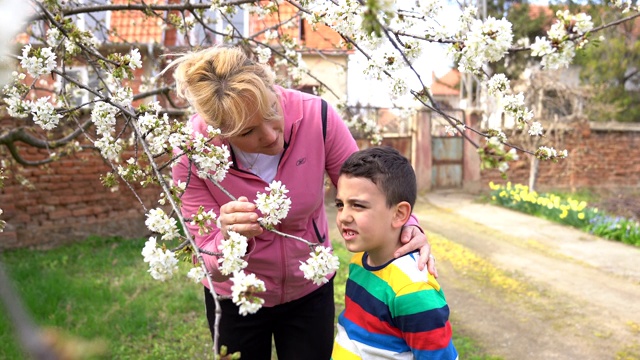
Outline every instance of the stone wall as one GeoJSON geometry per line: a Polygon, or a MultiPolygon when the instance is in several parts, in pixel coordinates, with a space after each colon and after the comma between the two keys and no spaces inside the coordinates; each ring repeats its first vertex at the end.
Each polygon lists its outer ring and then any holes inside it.
{"type": "MultiPolygon", "coordinates": [[[[569,157],[556,163],[545,161],[540,161],[537,189],[542,190],[557,189],[574,190],[584,188],[599,189],[608,189],[625,188],[632,189],[640,187],[640,124],[634,123],[629,124],[615,123],[596,123],[592,122],[563,135],[562,144],[556,148],[569,149],[569,157]]],[[[512,165],[508,173],[508,182],[528,184],[529,174],[529,162],[525,155],[520,160],[512,165]]],[[[505,183],[497,170],[483,170],[481,174],[482,182],[486,183],[490,181],[505,183]]]]}

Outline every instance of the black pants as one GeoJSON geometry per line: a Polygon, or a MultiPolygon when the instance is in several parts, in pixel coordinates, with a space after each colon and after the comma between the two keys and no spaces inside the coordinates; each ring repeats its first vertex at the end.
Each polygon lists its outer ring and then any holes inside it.
{"type": "MultiPolygon", "coordinates": [[[[221,300],[220,304],[222,312],[219,329],[220,333],[218,345],[226,345],[230,353],[240,351],[243,360],[271,360],[271,347],[273,338],[279,360],[330,360],[334,338],[334,325],[335,307],[334,302],[333,279],[313,292],[299,299],[283,304],[272,307],[263,307],[257,313],[244,316],[239,315],[237,306],[230,300],[221,300]]],[[[205,301],[207,317],[212,335],[214,334],[215,304],[209,290],[205,287],[205,301]]]]}

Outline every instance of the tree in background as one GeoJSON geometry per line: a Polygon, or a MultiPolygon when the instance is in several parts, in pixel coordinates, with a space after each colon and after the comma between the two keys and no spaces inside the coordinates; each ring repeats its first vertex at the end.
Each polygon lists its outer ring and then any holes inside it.
{"type": "MultiPolygon", "coordinates": [[[[604,29],[598,34],[602,39],[594,38],[594,46],[587,47],[584,52],[576,57],[576,65],[581,67],[581,78],[583,82],[591,87],[594,95],[589,105],[586,109],[590,121],[603,121],[640,122],[640,43],[638,39],[640,35],[640,21],[636,18],[634,21],[622,22],[604,29]]],[[[572,5],[573,8],[577,8],[590,14],[594,20],[594,26],[600,26],[615,23],[625,15],[610,9],[602,2],[590,1],[586,4],[572,5]]]]}

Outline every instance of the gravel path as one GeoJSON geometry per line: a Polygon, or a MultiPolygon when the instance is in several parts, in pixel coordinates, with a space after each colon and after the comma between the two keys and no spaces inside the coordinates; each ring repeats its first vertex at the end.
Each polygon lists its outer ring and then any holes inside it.
{"type": "Polygon", "coordinates": [[[640,359],[640,248],[598,238],[577,230],[499,207],[474,202],[472,196],[461,192],[430,192],[419,200],[414,212],[419,218],[421,224],[432,236],[433,251],[438,258],[439,278],[451,307],[454,330],[476,339],[491,354],[510,359],[640,359]]]}

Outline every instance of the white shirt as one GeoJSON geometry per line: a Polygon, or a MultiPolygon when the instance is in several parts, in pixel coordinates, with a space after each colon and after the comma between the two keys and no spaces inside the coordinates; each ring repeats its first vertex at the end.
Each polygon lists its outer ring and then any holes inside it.
{"type": "Polygon", "coordinates": [[[254,153],[244,152],[233,146],[231,146],[234,152],[238,167],[246,171],[248,171],[260,177],[268,183],[271,183],[274,179],[277,171],[277,167],[282,154],[273,155],[269,155],[258,153],[254,153]]]}

